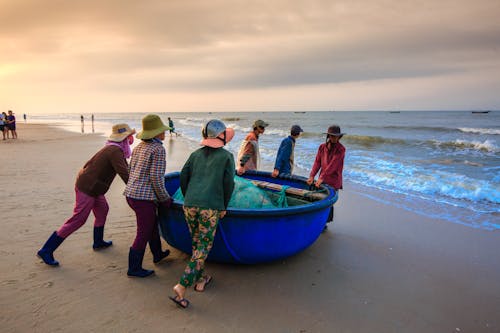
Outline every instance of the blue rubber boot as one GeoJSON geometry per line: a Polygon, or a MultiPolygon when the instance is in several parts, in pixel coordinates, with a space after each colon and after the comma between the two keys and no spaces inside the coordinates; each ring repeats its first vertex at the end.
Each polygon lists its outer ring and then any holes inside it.
{"type": "Polygon", "coordinates": [[[112,245],[112,241],[104,241],[103,238],[104,226],[100,227],[94,227],[93,234],[94,241],[93,245],[93,249],[96,250],[106,248],[112,245]]]}
{"type": "Polygon", "coordinates": [[[43,246],[37,253],[38,257],[40,257],[47,265],[54,266],[58,266],[59,262],[53,258],[53,252],[57,249],[64,240],[64,238],[58,236],[56,232],[54,231],[53,233],[46,242],[43,246]]]}
{"type": "Polygon", "coordinates": [[[147,270],[142,268],[142,264],[144,255],[144,251],[139,251],[135,250],[132,248],[130,248],[129,255],[129,267],[127,273],[128,277],[139,277],[143,278],[149,276],[154,273],[154,270],[147,270]]]}

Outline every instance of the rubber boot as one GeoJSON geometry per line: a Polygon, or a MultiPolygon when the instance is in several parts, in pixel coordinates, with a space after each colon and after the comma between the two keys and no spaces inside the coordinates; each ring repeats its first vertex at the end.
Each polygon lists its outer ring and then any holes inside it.
{"type": "Polygon", "coordinates": [[[58,236],[56,232],[54,231],[53,233],[46,242],[43,246],[37,253],[38,257],[40,257],[47,265],[54,266],[58,266],[59,262],[53,258],[53,252],[57,249],[64,240],[65,239],[59,236],[58,236]]]}
{"type": "Polygon", "coordinates": [[[328,228],[328,223],[329,223],[333,222],[334,214],[334,206],[331,206],[329,211],[329,215],[327,219],[326,223],[322,231],[322,233],[326,232],[326,231],[328,228]]]}
{"type": "Polygon", "coordinates": [[[112,241],[104,241],[103,238],[104,226],[100,226],[102,227],[94,227],[93,234],[94,241],[93,245],[93,249],[96,250],[106,248],[112,245],[112,241]]]}
{"type": "Polygon", "coordinates": [[[142,268],[142,264],[144,255],[144,251],[139,251],[135,250],[132,248],[130,248],[129,255],[129,266],[128,270],[127,275],[131,277],[142,277],[140,278],[146,277],[154,273],[154,270],[147,270],[142,268]]]}
{"type": "Polygon", "coordinates": [[[158,237],[149,241],[149,245],[151,252],[153,255],[153,263],[158,263],[163,259],[167,257],[170,253],[168,249],[164,251],[161,250],[161,242],[159,238],[160,237],[158,237]]]}

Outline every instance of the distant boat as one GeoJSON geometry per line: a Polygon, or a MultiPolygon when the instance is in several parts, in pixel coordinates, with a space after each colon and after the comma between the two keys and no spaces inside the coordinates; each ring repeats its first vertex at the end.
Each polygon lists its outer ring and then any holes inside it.
{"type": "Polygon", "coordinates": [[[303,111],[301,112],[293,112],[299,114],[307,113],[303,111]]]}
{"type": "Polygon", "coordinates": [[[388,113],[400,113],[400,111],[391,111],[388,113]]]}
{"type": "Polygon", "coordinates": [[[471,111],[471,113],[476,114],[486,114],[490,112],[491,111],[471,111]]]}

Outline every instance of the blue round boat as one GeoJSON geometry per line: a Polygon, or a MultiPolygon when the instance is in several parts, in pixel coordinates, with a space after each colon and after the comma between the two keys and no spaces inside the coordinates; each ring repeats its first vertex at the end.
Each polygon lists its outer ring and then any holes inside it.
{"type": "MultiPolygon", "coordinates": [[[[285,208],[263,209],[228,209],[225,218],[221,219],[218,226],[213,247],[207,260],[225,263],[252,264],[267,262],[285,258],[300,252],[312,244],[321,234],[329,214],[331,206],[337,201],[337,194],[334,189],[326,185],[321,185],[326,194],[324,199],[312,202],[307,202],[296,200],[295,204],[285,208]]],[[[183,202],[175,200],[170,209],[159,214],[159,220],[162,237],[172,246],[186,253],[191,254],[191,237],[184,216],[182,208],[183,202]]],[[[306,178],[295,176],[280,178],[272,178],[270,173],[258,171],[248,171],[242,176],[247,179],[279,184],[307,190],[306,178]]],[[[179,171],[165,175],[166,190],[173,195],[179,187],[179,171]]]]}

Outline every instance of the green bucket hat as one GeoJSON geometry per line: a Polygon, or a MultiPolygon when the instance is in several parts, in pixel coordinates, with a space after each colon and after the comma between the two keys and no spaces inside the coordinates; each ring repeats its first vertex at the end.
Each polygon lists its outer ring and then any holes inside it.
{"type": "Polygon", "coordinates": [[[151,139],[164,132],[170,129],[170,127],[165,125],[164,124],[159,116],[154,114],[150,114],[142,117],[142,131],[137,134],[136,137],[143,140],[151,139]]]}

